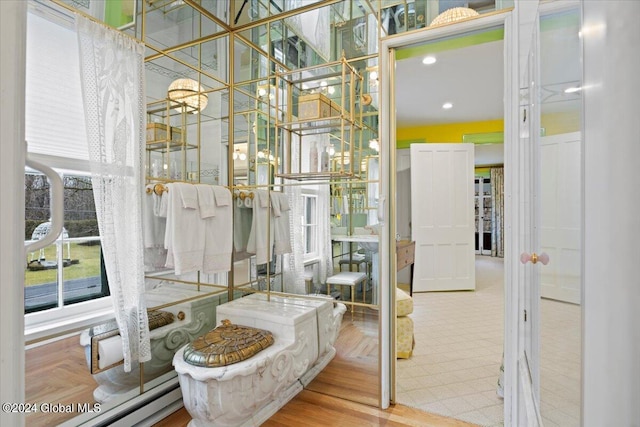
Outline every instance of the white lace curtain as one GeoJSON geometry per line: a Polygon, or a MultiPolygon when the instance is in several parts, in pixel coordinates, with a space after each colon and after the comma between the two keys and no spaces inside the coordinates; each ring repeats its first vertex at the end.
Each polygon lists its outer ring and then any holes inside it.
{"type": "Polygon", "coordinates": [[[134,362],[145,362],[151,359],[148,323],[144,293],[144,277],[141,210],[143,190],[143,146],[145,127],[144,45],[116,31],[76,15],[76,24],[79,46],[81,82],[96,210],[106,271],[115,311],[115,315],[123,345],[125,371],[129,372],[134,362]]]}

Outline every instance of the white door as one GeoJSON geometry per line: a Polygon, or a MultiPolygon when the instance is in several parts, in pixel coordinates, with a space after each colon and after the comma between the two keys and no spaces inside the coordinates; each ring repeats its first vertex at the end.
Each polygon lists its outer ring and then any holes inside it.
{"type": "Polygon", "coordinates": [[[437,144],[411,144],[411,206],[412,238],[416,243],[416,248],[413,287],[413,292],[430,291],[475,290],[475,258],[474,235],[475,231],[474,208],[474,144],[437,144]]]}
{"type": "Polygon", "coordinates": [[[580,228],[581,220],[581,184],[580,180],[581,144],[581,136],[580,131],[540,138],[540,168],[543,172],[540,177],[540,223],[541,243],[540,250],[548,254],[553,261],[540,270],[541,297],[579,304],[581,299],[581,264],[580,260],[581,248],[580,228]]]}
{"type": "Polygon", "coordinates": [[[540,254],[537,230],[539,214],[536,203],[538,171],[538,147],[540,136],[540,114],[538,98],[539,74],[539,50],[537,2],[520,2],[523,6],[507,25],[519,37],[508,45],[513,60],[518,57],[519,67],[506,65],[505,74],[511,82],[511,105],[520,105],[516,114],[509,114],[504,118],[508,124],[504,141],[515,141],[505,145],[505,200],[510,201],[505,207],[505,320],[505,425],[537,427],[541,425],[539,385],[539,362],[540,358],[539,333],[539,306],[540,298],[539,275],[541,264],[537,254],[540,254]],[[519,84],[516,92],[514,84],[519,84]]]}

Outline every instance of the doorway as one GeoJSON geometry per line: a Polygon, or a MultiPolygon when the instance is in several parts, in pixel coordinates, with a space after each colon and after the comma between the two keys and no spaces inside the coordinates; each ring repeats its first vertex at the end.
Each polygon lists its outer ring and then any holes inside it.
{"type": "MultiPolygon", "coordinates": [[[[481,425],[500,425],[504,418],[503,401],[497,393],[504,339],[504,265],[501,257],[491,257],[492,223],[491,184],[492,169],[502,169],[504,161],[502,138],[504,126],[503,30],[499,25],[480,31],[462,34],[453,38],[413,44],[407,49],[400,48],[396,52],[395,92],[396,96],[396,233],[402,238],[420,239],[415,232],[420,222],[414,216],[427,214],[424,209],[417,209],[414,197],[429,190],[411,178],[415,169],[428,169],[428,165],[413,158],[413,151],[407,147],[425,146],[460,147],[473,144],[473,163],[469,168],[468,203],[479,203],[468,215],[471,225],[468,231],[471,242],[474,234],[487,243],[471,249],[472,266],[475,270],[474,290],[445,292],[446,284],[429,292],[420,292],[414,277],[413,314],[415,346],[412,357],[397,360],[397,389],[396,402],[430,412],[481,425]],[[411,103],[416,100],[423,104],[423,108],[411,103]]],[[[397,277],[398,287],[410,280],[404,270],[397,277]]],[[[433,185],[445,187],[442,179],[432,179],[433,185]]],[[[460,173],[456,173],[450,180],[460,179],[460,173]]],[[[420,262],[416,249],[416,263],[420,262]]]]}
{"type": "MultiPolygon", "coordinates": [[[[548,393],[545,399],[545,390],[538,391],[539,380],[538,382],[540,370],[538,370],[537,359],[540,353],[536,350],[536,346],[545,345],[545,338],[540,336],[540,328],[537,327],[538,321],[544,323],[545,319],[544,307],[547,300],[539,301],[540,295],[537,296],[537,301],[532,301],[531,297],[535,297],[535,293],[529,293],[528,285],[521,283],[530,281],[534,284],[537,279],[538,275],[545,275],[544,270],[536,272],[544,267],[536,266],[534,271],[532,267],[526,267],[527,271],[523,274],[523,269],[520,264],[513,261],[517,258],[515,251],[520,250],[520,244],[535,246],[535,250],[540,250],[539,246],[545,246],[536,240],[531,241],[529,235],[523,239],[518,237],[519,233],[529,230],[533,230],[533,226],[538,223],[530,218],[520,223],[512,216],[510,217],[514,230],[513,235],[505,238],[510,240],[512,247],[509,251],[510,258],[505,259],[504,266],[505,283],[511,283],[517,286],[511,288],[507,287],[503,288],[504,298],[506,302],[503,307],[507,310],[504,314],[506,320],[510,319],[519,324],[524,320],[520,316],[524,300],[530,299],[528,303],[525,301],[524,308],[527,309],[529,304],[534,305],[535,310],[529,312],[530,316],[534,316],[530,313],[537,313],[537,307],[541,305],[543,308],[541,315],[542,319],[537,318],[533,319],[525,314],[524,319],[525,325],[523,330],[516,327],[516,323],[511,324],[511,321],[505,322],[504,339],[506,344],[505,349],[505,361],[507,388],[507,394],[504,409],[504,419],[510,422],[516,422],[524,417],[531,417],[529,413],[524,414],[525,410],[521,405],[522,402],[518,400],[521,396],[525,398],[532,398],[537,404],[541,399],[543,417],[545,417],[545,400],[550,403],[549,398],[553,399],[553,395],[548,393]],[[533,339],[533,347],[534,351],[530,353],[526,349],[524,355],[533,356],[529,360],[520,358],[523,346],[529,346],[527,335],[541,337],[533,339]],[[517,388],[527,386],[524,382],[527,373],[530,378],[529,391],[525,389],[525,393],[521,390],[517,388]],[[528,393],[528,397],[523,395],[528,393]],[[519,230],[516,235],[516,230],[519,230]]],[[[514,164],[506,178],[512,187],[510,191],[511,196],[514,196],[514,188],[519,188],[513,181],[524,175],[532,174],[531,180],[541,176],[539,170],[536,171],[537,164],[513,163],[516,161],[521,161],[527,157],[521,148],[515,149],[513,147],[505,151],[510,155],[505,157],[506,163],[514,164]]],[[[505,135],[510,135],[517,140],[518,136],[514,131],[513,125],[514,113],[518,111],[518,108],[514,108],[516,104],[517,92],[512,89],[510,91],[515,93],[506,94],[505,99],[510,100],[506,102],[508,110],[504,112],[505,118],[504,123],[505,135]]],[[[468,400],[464,403],[444,400],[442,398],[446,399],[447,394],[451,395],[452,391],[442,388],[438,391],[441,404],[438,409],[445,411],[448,410],[452,414],[456,406],[460,409],[462,413],[474,412],[472,407],[469,411],[468,400]]],[[[532,127],[532,132],[525,135],[521,134],[523,144],[527,145],[531,142],[537,144],[539,140],[537,136],[538,127],[532,127]]],[[[402,391],[402,374],[399,367],[397,377],[398,377],[396,399],[400,403],[404,403],[400,398],[402,391]]],[[[392,97],[390,104],[394,111],[398,111],[401,98],[400,96],[392,97]]],[[[423,37],[422,40],[415,38],[404,46],[416,47],[424,42],[427,37],[423,37]]],[[[446,34],[451,37],[455,37],[465,33],[461,25],[456,32],[452,31],[446,34]]],[[[400,135],[399,126],[395,123],[389,127],[392,135],[400,135]]],[[[415,380],[415,372],[421,368],[418,358],[414,353],[413,364],[415,362],[413,380],[415,380]]],[[[397,81],[402,77],[398,76],[397,70],[390,71],[391,76],[390,81],[397,81]]],[[[397,50],[392,50],[389,55],[391,65],[397,58],[397,50]]],[[[547,411],[551,417],[558,415],[558,411],[554,411],[555,408],[547,406],[547,411]]],[[[569,400],[578,401],[579,408],[579,391],[571,396],[569,400]]],[[[553,108],[560,107],[557,102],[556,105],[549,105],[547,111],[551,111],[557,113],[553,108]]],[[[438,346],[437,337],[429,337],[433,339],[433,347],[438,346]]],[[[442,86],[448,86],[442,82],[451,82],[446,78],[439,81],[442,86]]],[[[517,206],[512,204],[512,210],[523,209],[520,205],[517,206]]],[[[537,99],[538,93],[532,93],[531,100],[537,99]]],[[[544,86],[545,82],[544,78],[540,81],[536,81],[536,87],[539,82],[544,86]]],[[[539,147],[526,147],[534,152],[539,147]]],[[[545,55],[544,46],[540,52],[541,57],[545,55]]],[[[513,45],[508,48],[510,54],[514,51],[513,45]]],[[[416,335],[416,341],[426,336],[416,335]]],[[[513,71],[509,77],[512,82],[514,81],[513,71]]],[[[430,39],[434,39],[439,36],[445,36],[434,34],[430,39]]],[[[544,116],[541,121],[533,123],[545,123],[544,116]]],[[[414,139],[414,143],[431,141],[422,141],[414,139]]],[[[553,368],[559,368],[560,364],[556,363],[553,368]]],[[[399,48],[403,46],[398,43],[395,47],[399,48]]],[[[418,301],[414,301],[416,306],[419,307],[418,301]]],[[[554,64],[555,62],[552,56],[550,60],[554,64]]],[[[509,69],[512,64],[510,64],[504,68],[509,69]]],[[[545,109],[543,104],[542,112],[544,115],[545,109]]],[[[447,319],[445,325],[452,322],[447,319]]],[[[555,384],[553,379],[549,384],[553,385],[555,384]]],[[[432,347],[426,351],[434,351],[432,347]]],[[[560,113],[558,116],[567,118],[560,113]]],[[[511,44],[518,42],[510,40],[511,44]]],[[[488,421],[478,421],[480,423],[485,423],[488,421]]],[[[511,23],[507,27],[512,28],[511,23]]],[[[511,55],[505,55],[507,59],[511,55]]],[[[542,383],[546,382],[543,377],[542,383]]],[[[539,192],[534,194],[540,196],[539,192]]],[[[415,396],[421,393],[414,393],[415,396]]],[[[538,22],[535,23],[537,29],[538,22]]],[[[542,131],[545,132],[544,125],[542,131]]],[[[393,155],[391,159],[396,159],[393,155]]],[[[530,196],[525,196],[524,200],[530,196]]],[[[552,418],[547,418],[548,422],[552,418]]],[[[559,124],[556,120],[555,125],[559,124]]],[[[549,28],[555,28],[553,25],[549,28]]],[[[522,117],[522,109],[520,115],[522,117]]],[[[512,199],[511,203],[515,203],[512,199]]],[[[416,330],[420,330],[419,326],[416,330]]],[[[577,86],[580,86],[579,81],[577,86]]]]}

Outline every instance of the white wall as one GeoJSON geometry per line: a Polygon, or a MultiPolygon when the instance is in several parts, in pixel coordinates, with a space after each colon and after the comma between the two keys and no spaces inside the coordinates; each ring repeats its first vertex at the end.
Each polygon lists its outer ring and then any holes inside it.
{"type": "Polygon", "coordinates": [[[583,404],[583,426],[640,426],[640,321],[638,315],[640,308],[640,196],[636,183],[640,153],[640,79],[640,57],[638,50],[640,35],[637,19],[640,14],[640,1],[583,1],[584,101],[585,126],[584,141],[585,229],[584,255],[583,404]]]}

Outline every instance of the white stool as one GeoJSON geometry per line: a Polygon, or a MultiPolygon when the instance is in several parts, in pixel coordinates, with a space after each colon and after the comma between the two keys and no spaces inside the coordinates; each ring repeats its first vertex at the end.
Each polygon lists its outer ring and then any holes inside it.
{"type": "Polygon", "coordinates": [[[327,295],[330,295],[330,291],[331,285],[344,287],[348,285],[351,289],[351,310],[352,316],[354,311],[355,293],[357,284],[361,282],[363,291],[363,301],[366,302],[366,282],[367,276],[365,273],[355,272],[341,272],[328,278],[326,282],[327,284],[327,295]]]}

